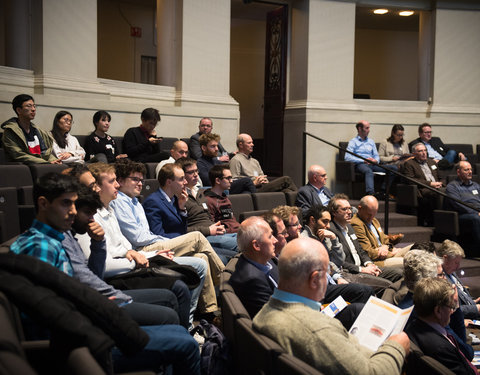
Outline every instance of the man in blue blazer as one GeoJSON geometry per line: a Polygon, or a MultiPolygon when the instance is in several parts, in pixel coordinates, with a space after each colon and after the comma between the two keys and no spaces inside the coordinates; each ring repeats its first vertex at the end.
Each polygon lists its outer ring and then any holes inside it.
{"type": "Polygon", "coordinates": [[[146,215],[152,232],[158,235],[169,238],[175,238],[187,232],[187,216],[186,203],[188,199],[188,195],[186,189],[187,182],[183,171],[181,167],[173,164],[166,164],[160,171],[158,177],[160,188],[146,199],[143,204],[146,215]]]}
{"type": "Polygon", "coordinates": [[[327,179],[327,174],[324,168],[319,165],[311,165],[308,171],[308,184],[307,184],[299,189],[295,203],[295,205],[301,208],[303,217],[305,217],[306,212],[313,206],[321,204],[325,207],[333,196],[330,190],[325,186],[327,179]]]}

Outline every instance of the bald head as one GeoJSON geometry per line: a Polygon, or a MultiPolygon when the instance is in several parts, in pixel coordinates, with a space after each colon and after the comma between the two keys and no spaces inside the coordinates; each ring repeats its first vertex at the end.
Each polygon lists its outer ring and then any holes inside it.
{"type": "Polygon", "coordinates": [[[318,165],[311,165],[308,171],[308,179],[309,183],[319,189],[325,186],[327,178],[327,174],[325,169],[322,166],[318,165]]]}
{"type": "Polygon", "coordinates": [[[171,155],[172,156],[174,160],[178,160],[180,158],[189,156],[188,155],[188,146],[184,141],[178,140],[173,143],[172,148],[170,151],[171,155]]]}
{"type": "Polygon", "coordinates": [[[357,214],[360,218],[363,221],[367,224],[370,224],[375,217],[377,213],[378,209],[378,200],[374,196],[368,195],[361,198],[358,208],[358,212],[357,214]]]}
{"type": "Polygon", "coordinates": [[[321,242],[310,238],[298,238],[288,243],[284,248],[279,259],[279,289],[292,293],[297,294],[316,301],[323,300],[326,289],[327,283],[326,275],[329,259],[327,251],[321,242]]]}
{"type": "Polygon", "coordinates": [[[466,183],[470,183],[468,182],[472,180],[472,169],[471,164],[467,161],[460,161],[456,166],[456,170],[458,178],[463,182],[466,183]]]}
{"type": "Polygon", "coordinates": [[[252,137],[246,133],[242,133],[237,136],[236,144],[239,152],[243,153],[247,155],[248,155],[253,152],[253,146],[254,146],[252,137]]]}

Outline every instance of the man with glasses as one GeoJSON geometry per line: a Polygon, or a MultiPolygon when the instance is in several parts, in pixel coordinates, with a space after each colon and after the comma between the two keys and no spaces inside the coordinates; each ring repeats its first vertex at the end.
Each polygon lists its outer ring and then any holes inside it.
{"type": "Polygon", "coordinates": [[[232,181],[232,175],[228,165],[223,164],[219,165],[216,165],[209,170],[209,178],[212,188],[206,190],[204,194],[210,217],[213,222],[219,222],[224,226],[227,233],[236,233],[238,230],[240,225],[234,215],[231,202],[225,192],[225,191],[229,191],[232,181]]]}
{"type": "Polygon", "coordinates": [[[352,208],[346,195],[342,194],[336,194],[330,201],[328,208],[332,219],[329,230],[334,233],[340,242],[345,258],[342,264],[337,264],[342,270],[342,276],[349,281],[361,283],[374,287],[377,294],[382,290],[386,288],[393,282],[397,281],[403,277],[403,267],[389,267],[387,268],[379,267],[373,263],[367,252],[363,250],[350,223],[352,216],[352,208]]]}
{"type": "Polygon", "coordinates": [[[189,158],[179,158],[176,164],[182,168],[185,174],[185,178],[187,182],[186,188],[188,196],[186,204],[187,214],[187,232],[198,231],[204,235],[225,265],[229,259],[237,254],[237,237],[236,233],[226,233],[225,227],[220,220],[215,222],[211,218],[208,211],[208,207],[203,197],[197,196],[198,170],[196,160],[189,158]]]}
{"type": "Polygon", "coordinates": [[[426,278],[419,281],[415,287],[413,299],[416,313],[418,317],[416,320],[406,331],[410,339],[419,346],[423,353],[434,358],[445,366],[455,374],[478,374],[478,371],[470,361],[472,358],[471,353],[466,352],[458,338],[446,328],[450,321],[452,313],[456,310],[457,306],[455,299],[455,288],[445,280],[434,278],[426,278]]]}
{"type": "Polygon", "coordinates": [[[282,250],[285,246],[287,244],[288,232],[281,218],[270,211],[264,215],[263,214],[263,219],[267,222],[272,230],[273,236],[278,240],[275,244],[275,255],[277,259],[279,257],[282,250]]]}
{"type": "Polygon", "coordinates": [[[308,184],[300,188],[296,198],[295,205],[301,208],[302,212],[302,216],[304,216],[310,207],[321,204],[326,207],[333,195],[329,189],[325,186],[327,179],[327,174],[325,169],[319,165],[311,165],[308,171],[308,184]]]}
{"type": "Polygon", "coordinates": [[[443,159],[446,161],[445,167],[449,168],[451,165],[453,163],[460,160],[467,160],[464,154],[456,151],[445,146],[445,145],[439,137],[432,137],[432,129],[429,123],[424,123],[419,126],[418,130],[419,138],[414,140],[409,143],[409,148],[412,153],[414,151],[413,146],[418,143],[423,143],[426,147],[428,158],[433,159],[437,163],[443,159]]]}
{"type": "Polygon", "coordinates": [[[20,94],[15,97],[12,102],[12,106],[14,111],[18,117],[14,117],[2,124],[1,127],[4,131],[3,136],[3,143],[6,155],[8,161],[17,162],[21,162],[25,164],[61,164],[61,161],[56,158],[53,153],[53,139],[48,133],[34,125],[31,121],[35,118],[36,112],[36,105],[32,96],[25,94],[20,94]]]}
{"type": "MultiPolygon", "coordinates": [[[[201,147],[199,141],[200,136],[204,134],[211,134],[213,127],[213,122],[210,117],[205,117],[200,120],[199,125],[199,131],[191,136],[189,146],[191,157],[198,160],[202,156],[202,152],[201,147]]],[[[219,141],[217,155],[214,156],[215,160],[219,162],[228,162],[230,159],[228,153],[219,141]]]]}
{"type": "Polygon", "coordinates": [[[291,206],[281,205],[283,206],[278,206],[273,209],[272,213],[276,215],[282,219],[287,231],[288,235],[288,241],[292,240],[299,237],[302,226],[300,223],[298,215],[300,213],[300,209],[295,206],[291,206]]]}

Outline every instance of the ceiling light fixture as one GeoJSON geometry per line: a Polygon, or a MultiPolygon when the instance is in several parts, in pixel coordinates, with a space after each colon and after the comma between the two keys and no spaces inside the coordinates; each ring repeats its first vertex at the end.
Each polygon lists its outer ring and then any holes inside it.
{"type": "Polygon", "coordinates": [[[410,16],[414,14],[414,11],[406,10],[408,11],[400,11],[399,14],[401,16],[410,16]]]}
{"type": "Polygon", "coordinates": [[[372,12],[375,14],[379,14],[382,15],[388,13],[388,10],[386,9],[376,9],[372,12]]]}

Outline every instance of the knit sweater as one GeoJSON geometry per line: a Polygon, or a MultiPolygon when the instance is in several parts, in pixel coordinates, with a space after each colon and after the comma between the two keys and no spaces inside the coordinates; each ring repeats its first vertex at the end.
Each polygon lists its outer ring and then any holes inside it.
{"type": "Polygon", "coordinates": [[[405,350],[398,343],[387,340],[375,353],[361,346],[356,338],[348,333],[339,321],[314,310],[302,303],[286,303],[271,297],[269,301],[252,320],[254,328],[278,343],[284,350],[314,367],[325,375],[350,374],[400,374],[405,356],[405,350]]]}

